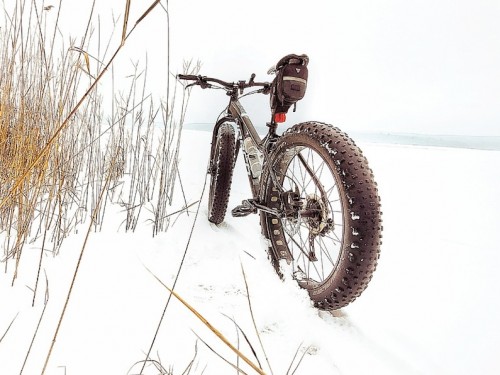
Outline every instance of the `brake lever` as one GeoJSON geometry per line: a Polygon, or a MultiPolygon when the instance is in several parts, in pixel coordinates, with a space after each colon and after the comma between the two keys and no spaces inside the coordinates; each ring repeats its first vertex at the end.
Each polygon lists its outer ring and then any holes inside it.
{"type": "Polygon", "coordinates": [[[193,82],[185,86],[185,90],[186,89],[193,86],[198,85],[203,89],[210,88],[212,87],[212,85],[208,83],[203,79],[205,77],[199,76],[198,77],[196,82],[193,82]]]}
{"type": "Polygon", "coordinates": [[[212,85],[205,81],[206,76],[200,76],[202,75],[198,76],[197,84],[199,84],[202,89],[211,88],[212,86],[212,85]]]}

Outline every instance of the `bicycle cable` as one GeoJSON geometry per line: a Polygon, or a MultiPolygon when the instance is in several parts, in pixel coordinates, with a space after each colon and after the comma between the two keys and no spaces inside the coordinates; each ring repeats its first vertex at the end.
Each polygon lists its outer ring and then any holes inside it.
{"type": "Polygon", "coordinates": [[[239,95],[239,99],[240,99],[247,96],[258,93],[261,93],[265,90],[263,89],[259,89],[252,91],[244,94],[240,96],[239,95]]]}

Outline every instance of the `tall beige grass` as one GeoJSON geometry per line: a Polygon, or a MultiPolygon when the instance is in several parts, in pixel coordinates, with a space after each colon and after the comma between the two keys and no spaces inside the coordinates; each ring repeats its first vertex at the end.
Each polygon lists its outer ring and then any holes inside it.
{"type": "MultiPolygon", "coordinates": [[[[0,261],[4,263],[4,272],[12,271],[14,283],[26,244],[35,243],[40,249],[40,272],[42,260],[46,254],[58,255],[65,238],[74,233],[81,224],[89,221],[91,213],[99,208],[92,223],[95,230],[101,230],[105,217],[106,208],[112,203],[123,207],[125,230],[134,230],[140,225],[150,226],[152,235],[168,228],[170,207],[178,174],[177,161],[181,130],[189,92],[178,92],[170,85],[175,86],[175,79],[165,82],[166,99],[155,98],[147,93],[147,61],[130,65],[131,75],[129,90],[114,94],[111,114],[103,106],[103,94],[99,85],[93,85],[104,69],[111,39],[101,41],[102,35],[96,33],[93,25],[96,17],[90,8],[87,31],[77,41],[63,34],[59,26],[59,12],[55,22],[47,22],[47,13],[59,10],[37,5],[36,1],[17,0],[10,10],[4,10],[0,36],[0,242],[2,250],[0,261]],[[105,176],[112,174],[104,205],[96,206],[105,184],[105,176]]],[[[196,65],[185,64],[189,73],[198,70],[196,65]]],[[[125,31],[121,46],[125,41],[125,31]]]]}

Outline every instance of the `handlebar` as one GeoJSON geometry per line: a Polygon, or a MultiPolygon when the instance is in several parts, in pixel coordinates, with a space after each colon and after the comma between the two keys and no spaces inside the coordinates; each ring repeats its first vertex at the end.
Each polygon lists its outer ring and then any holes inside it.
{"type": "Polygon", "coordinates": [[[252,74],[248,82],[244,81],[233,82],[229,82],[214,78],[198,75],[192,75],[178,74],[177,77],[180,80],[185,80],[196,81],[187,86],[196,85],[200,85],[203,89],[214,87],[209,83],[214,83],[219,85],[230,91],[235,90],[239,90],[241,94],[245,88],[254,87],[263,87],[263,92],[267,94],[270,88],[271,83],[267,82],[254,82],[255,74],[252,74]]]}

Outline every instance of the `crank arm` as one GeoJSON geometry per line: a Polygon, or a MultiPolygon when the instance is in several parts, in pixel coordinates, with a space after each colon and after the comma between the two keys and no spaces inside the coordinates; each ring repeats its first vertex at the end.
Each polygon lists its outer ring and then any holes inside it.
{"type": "Polygon", "coordinates": [[[253,207],[257,210],[267,213],[274,216],[278,218],[282,218],[283,216],[284,215],[277,210],[258,203],[253,199],[248,199],[247,202],[253,207]]]}

